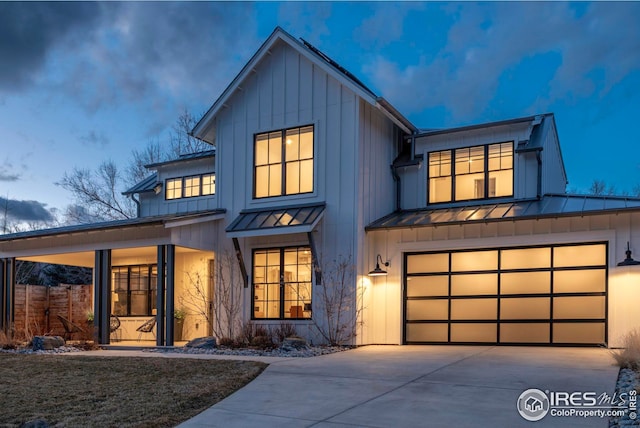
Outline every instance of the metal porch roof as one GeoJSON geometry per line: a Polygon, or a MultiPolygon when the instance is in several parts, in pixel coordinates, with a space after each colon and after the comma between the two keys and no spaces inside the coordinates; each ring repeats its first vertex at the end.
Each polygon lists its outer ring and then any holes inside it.
{"type": "Polygon", "coordinates": [[[310,204],[255,210],[243,210],[226,229],[229,237],[243,237],[263,235],[267,235],[311,232],[322,217],[326,204],[322,203],[319,204],[310,204]]]}
{"type": "Polygon", "coordinates": [[[182,214],[177,214],[153,216],[101,222],[60,227],[22,232],[0,235],[0,242],[28,239],[59,235],[69,234],[83,232],[94,232],[113,229],[151,225],[157,225],[172,222],[210,216],[218,214],[224,214],[227,209],[218,209],[182,214]]]}
{"type": "Polygon", "coordinates": [[[591,215],[615,213],[627,211],[640,211],[640,199],[610,196],[571,195],[561,194],[549,194],[538,200],[526,200],[488,204],[479,204],[430,209],[406,210],[395,212],[373,222],[366,227],[367,232],[371,230],[452,225],[533,219],[591,215]]]}

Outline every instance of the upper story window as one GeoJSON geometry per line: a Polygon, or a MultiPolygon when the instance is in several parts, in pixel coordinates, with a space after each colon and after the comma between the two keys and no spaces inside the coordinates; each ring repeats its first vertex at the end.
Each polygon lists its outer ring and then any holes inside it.
{"type": "Polygon", "coordinates": [[[313,155],[314,151],[313,144],[313,125],[298,128],[294,128],[259,134],[255,135],[254,154],[254,198],[260,198],[307,193],[313,192],[313,155]]]}
{"type": "Polygon", "coordinates": [[[206,174],[168,179],[166,180],[165,191],[165,199],[170,200],[175,199],[211,195],[215,194],[215,174],[209,173],[211,174],[206,174]]]}
{"type": "Polygon", "coordinates": [[[513,196],[513,141],[495,144],[435,152],[429,153],[429,190],[428,199],[429,203],[434,203],[471,200],[498,197],[513,196]]]}

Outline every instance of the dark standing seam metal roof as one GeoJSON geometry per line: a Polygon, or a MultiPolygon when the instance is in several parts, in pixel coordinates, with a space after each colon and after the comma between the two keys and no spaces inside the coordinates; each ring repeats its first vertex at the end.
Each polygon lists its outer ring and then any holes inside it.
{"type": "Polygon", "coordinates": [[[158,177],[157,173],[153,174],[135,185],[121,194],[125,195],[155,191],[153,190],[158,182],[158,177]]]}
{"type": "Polygon", "coordinates": [[[0,235],[0,242],[23,239],[36,238],[82,232],[97,232],[105,230],[140,226],[164,224],[170,221],[186,220],[192,218],[196,218],[209,216],[226,213],[226,209],[216,209],[183,214],[174,214],[153,216],[101,222],[97,223],[83,224],[31,231],[0,235]]]}
{"type": "Polygon", "coordinates": [[[215,156],[216,151],[215,148],[210,150],[200,152],[183,154],[176,159],[160,162],[153,163],[145,165],[145,168],[157,168],[157,167],[171,164],[206,158],[215,156]]]}
{"type": "Polygon", "coordinates": [[[237,218],[225,229],[227,233],[282,229],[282,233],[287,233],[287,229],[296,226],[312,226],[323,212],[326,206],[325,202],[320,204],[310,204],[255,210],[247,210],[241,211],[237,218]]]}
{"type": "Polygon", "coordinates": [[[547,194],[540,200],[527,200],[489,204],[459,206],[443,208],[412,210],[407,210],[395,212],[373,222],[364,229],[371,230],[452,225],[533,219],[592,215],[617,213],[627,211],[640,211],[640,198],[632,198],[608,196],[547,194]]]}

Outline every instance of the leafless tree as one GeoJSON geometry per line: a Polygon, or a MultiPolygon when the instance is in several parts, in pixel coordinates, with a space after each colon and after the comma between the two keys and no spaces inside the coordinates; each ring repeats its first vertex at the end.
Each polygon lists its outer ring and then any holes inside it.
{"type": "Polygon", "coordinates": [[[352,256],[340,256],[329,262],[321,262],[322,274],[322,283],[315,286],[313,304],[313,323],[324,340],[331,345],[340,345],[352,343],[356,336],[358,327],[361,323],[361,313],[364,308],[360,305],[363,295],[363,289],[357,286],[356,282],[355,267],[352,261],[352,256]]]}
{"type": "Polygon", "coordinates": [[[616,195],[617,193],[616,189],[614,185],[607,185],[605,181],[603,180],[594,179],[589,189],[589,194],[600,196],[607,196],[616,195]]]}
{"type": "Polygon", "coordinates": [[[215,263],[216,269],[214,293],[214,333],[218,337],[223,337],[234,338],[240,326],[240,316],[242,305],[242,275],[240,271],[235,253],[231,251],[227,250],[219,253],[215,263]]]}
{"type": "Polygon", "coordinates": [[[188,279],[188,286],[180,299],[180,304],[192,312],[205,319],[208,327],[208,335],[212,335],[214,323],[213,298],[208,284],[212,283],[213,279],[213,272],[208,275],[204,275],[200,272],[185,272],[188,279]]]}
{"type": "Polygon", "coordinates": [[[75,168],[69,173],[65,173],[58,185],[71,192],[76,200],[76,205],[67,208],[65,212],[66,224],[85,223],[106,220],[112,220],[132,218],[137,215],[135,203],[128,197],[122,195],[122,192],[148,177],[151,173],[145,166],[150,164],[178,158],[182,154],[211,150],[212,146],[192,137],[188,134],[197,121],[189,112],[184,111],[179,117],[172,129],[167,147],[163,149],[162,144],[157,140],[149,142],[142,150],[133,149],[130,163],[123,167],[119,167],[112,161],[103,161],[96,170],[84,168],[75,168]]]}
{"type": "Polygon", "coordinates": [[[178,118],[173,127],[170,140],[170,145],[169,154],[172,158],[176,158],[184,154],[195,153],[213,149],[211,145],[195,138],[189,134],[190,132],[197,123],[199,121],[189,112],[184,110],[178,118]]]}
{"type": "Polygon", "coordinates": [[[95,172],[87,169],[74,168],[71,173],[65,173],[62,179],[58,184],[73,194],[76,200],[77,204],[85,208],[89,218],[95,220],[112,220],[132,218],[136,216],[136,207],[133,201],[121,194],[124,189],[120,188],[122,178],[117,166],[114,161],[103,161],[95,172]]]}
{"type": "Polygon", "coordinates": [[[224,338],[234,338],[239,330],[241,324],[240,317],[242,305],[242,286],[241,275],[235,254],[230,251],[221,251],[214,262],[214,268],[210,278],[199,272],[185,272],[189,280],[189,284],[184,294],[180,300],[181,305],[201,316],[208,322],[210,332],[219,339],[224,338]],[[214,281],[214,287],[208,287],[210,281],[214,281]]]}
{"type": "Polygon", "coordinates": [[[159,139],[150,142],[141,150],[134,149],[132,152],[132,157],[125,171],[125,178],[127,186],[132,186],[148,177],[150,173],[146,166],[147,165],[160,162],[168,159],[169,155],[163,152],[159,139]]]}

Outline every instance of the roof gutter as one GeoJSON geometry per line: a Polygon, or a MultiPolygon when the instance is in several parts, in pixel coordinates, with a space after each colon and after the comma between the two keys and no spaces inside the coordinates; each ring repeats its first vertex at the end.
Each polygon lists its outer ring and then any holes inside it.
{"type": "Polygon", "coordinates": [[[417,133],[418,129],[394,107],[386,100],[381,97],[376,97],[374,106],[377,108],[386,116],[391,120],[407,134],[413,134],[417,133]]]}

